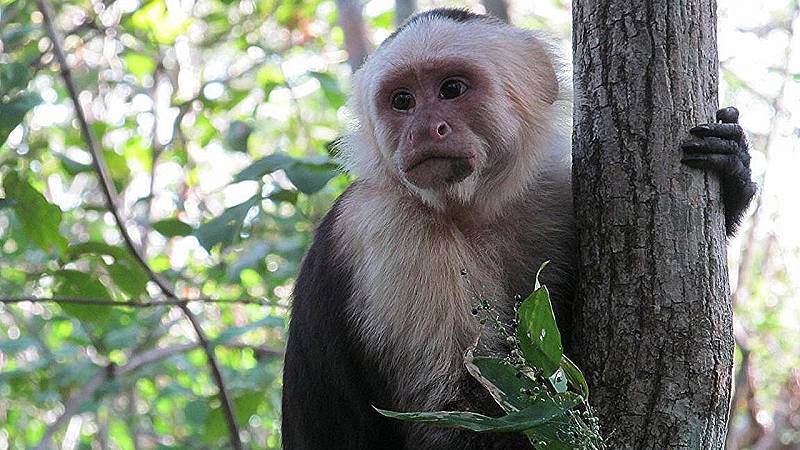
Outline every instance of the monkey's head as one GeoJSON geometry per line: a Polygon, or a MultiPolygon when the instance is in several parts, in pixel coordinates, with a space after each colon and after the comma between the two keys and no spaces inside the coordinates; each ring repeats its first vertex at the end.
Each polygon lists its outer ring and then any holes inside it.
{"type": "Polygon", "coordinates": [[[358,176],[391,186],[403,186],[432,207],[445,210],[450,205],[490,204],[498,206],[522,190],[535,174],[554,120],[559,87],[552,58],[541,41],[530,32],[511,27],[496,19],[459,10],[439,9],[414,16],[385,41],[355,75],[350,108],[355,120],[343,148],[346,166],[358,176]]]}

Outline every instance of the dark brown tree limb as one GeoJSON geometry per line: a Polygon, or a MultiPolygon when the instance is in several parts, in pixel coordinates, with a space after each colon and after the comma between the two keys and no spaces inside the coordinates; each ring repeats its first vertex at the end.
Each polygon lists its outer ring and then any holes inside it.
{"type": "Polygon", "coordinates": [[[680,144],[692,126],[713,120],[718,98],[718,61],[716,43],[716,5],[714,0],[578,0],[573,3],[573,33],[575,101],[575,129],[573,143],[573,181],[580,254],[580,277],[576,313],[574,352],[589,381],[592,394],[590,401],[597,408],[610,449],[722,449],[729,407],[733,352],[732,313],[728,295],[725,230],[718,180],[714,175],[689,169],[681,164],[680,144]]]}
{"type": "MultiPolygon", "coordinates": [[[[117,194],[110,176],[104,163],[101,151],[91,131],[78,97],[78,92],[72,79],[72,75],[64,53],[61,37],[53,23],[54,14],[48,0],[35,0],[43,17],[43,22],[53,46],[53,50],[60,67],[60,73],[74,105],[76,115],[83,137],[92,156],[92,165],[99,178],[99,183],[105,199],[107,208],[112,214],[125,244],[149,277],[168,298],[174,299],[178,298],[171,287],[156,273],[149,266],[139,251],[128,231],[116,202],[117,194]]],[[[238,423],[227,390],[222,373],[211,346],[198,320],[184,302],[178,305],[194,328],[199,343],[205,351],[214,380],[218,388],[222,407],[229,431],[231,447],[235,450],[242,450],[238,423]]]]}

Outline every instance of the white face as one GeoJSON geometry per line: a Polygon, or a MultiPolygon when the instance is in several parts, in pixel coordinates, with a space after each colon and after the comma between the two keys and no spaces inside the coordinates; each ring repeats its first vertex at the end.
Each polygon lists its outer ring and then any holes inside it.
{"type": "Polygon", "coordinates": [[[396,184],[401,183],[431,206],[441,210],[451,203],[471,204],[479,200],[493,202],[503,200],[494,192],[502,183],[497,179],[516,178],[516,184],[525,183],[535,159],[535,150],[531,146],[538,132],[548,127],[548,112],[559,90],[551,61],[537,39],[527,32],[496,22],[477,20],[462,22],[433,17],[411,23],[390,41],[383,44],[355,76],[351,109],[357,120],[343,150],[347,166],[360,177],[396,184]]]}

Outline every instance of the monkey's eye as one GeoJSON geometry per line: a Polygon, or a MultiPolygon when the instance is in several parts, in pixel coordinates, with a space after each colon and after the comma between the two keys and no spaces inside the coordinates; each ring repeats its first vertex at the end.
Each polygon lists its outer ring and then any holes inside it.
{"type": "Polygon", "coordinates": [[[467,91],[468,87],[465,82],[458,79],[448,79],[443,82],[440,88],[439,97],[443,99],[453,99],[458,97],[462,95],[467,91]]]}
{"type": "Polygon", "coordinates": [[[398,111],[407,111],[415,106],[415,102],[414,98],[412,94],[406,91],[397,91],[392,95],[391,102],[392,108],[398,111]]]}

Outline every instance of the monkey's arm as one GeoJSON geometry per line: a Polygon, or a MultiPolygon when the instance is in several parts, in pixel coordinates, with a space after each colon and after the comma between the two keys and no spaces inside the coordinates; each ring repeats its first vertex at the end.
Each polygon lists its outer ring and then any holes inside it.
{"type": "Polygon", "coordinates": [[[681,145],[684,152],[682,161],[689,166],[717,172],[721,178],[726,230],[728,237],[734,234],[757,188],[751,177],[749,148],[745,134],[738,123],[739,111],[732,106],[717,111],[716,118],[719,123],[700,124],[689,131],[695,138],[681,145]]]}
{"type": "Polygon", "coordinates": [[[295,287],[284,368],[282,426],[283,447],[288,450],[353,449],[393,448],[400,443],[398,438],[392,440],[392,430],[387,428],[387,422],[372,409],[371,404],[376,402],[369,387],[371,375],[364,373],[359,355],[364,352],[348,333],[345,309],[350,283],[349,271],[335,262],[331,232],[336,214],[335,205],[318,229],[313,243],[302,265],[295,287]]]}

